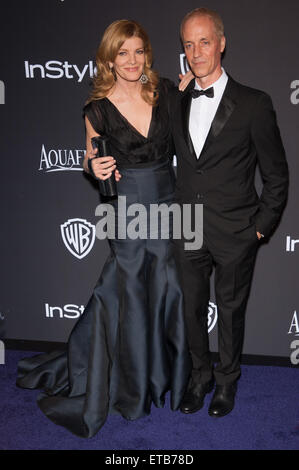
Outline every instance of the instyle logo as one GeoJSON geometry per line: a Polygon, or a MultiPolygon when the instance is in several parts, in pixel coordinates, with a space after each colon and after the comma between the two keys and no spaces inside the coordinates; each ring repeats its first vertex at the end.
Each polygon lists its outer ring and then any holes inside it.
{"type": "Polygon", "coordinates": [[[291,321],[290,326],[288,333],[297,337],[298,337],[298,339],[293,340],[290,345],[290,348],[292,351],[290,355],[290,359],[292,364],[294,365],[298,365],[299,364],[299,325],[298,316],[296,311],[294,311],[291,321]]]}
{"type": "Polygon", "coordinates": [[[292,239],[291,236],[288,235],[286,238],[286,251],[289,252],[295,252],[295,247],[298,242],[299,244],[299,239],[292,239]]]}
{"type": "Polygon", "coordinates": [[[5,104],[5,87],[4,82],[0,80],[0,104],[5,104]]]}
{"type": "Polygon", "coordinates": [[[89,61],[87,65],[86,63],[81,69],[75,64],[71,64],[67,61],[61,62],[62,61],[53,60],[47,61],[44,65],[40,64],[30,64],[27,60],[24,62],[25,68],[25,77],[29,79],[41,78],[56,79],[66,78],[67,79],[74,79],[80,83],[86,75],[92,78],[96,73],[96,67],[94,67],[93,61],[89,61]]]}
{"type": "Polygon", "coordinates": [[[295,105],[299,104],[299,80],[295,80],[291,82],[290,88],[294,90],[291,94],[290,99],[291,103],[294,105],[295,105]]]}
{"type": "Polygon", "coordinates": [[[95,240],[95,226],[86,220],[78,218],[69,219],[69,220],[60,226],[62,238],[64,243],[66,247],[72,255],[79,259],[81,259],[87,255],[91,250],[94,244],[95,240]]]}
{"type": "Polygon", "coordinates": [[[208,333],[210,333],[212,331],[216,324],[218,317],[217,305],[210,301],[209,303],[208,310],[208,333]]]}
{"type": "Polygon", "coordinates": [[[62,149],[46,149],[45,145],[43,144],[41,149],[40,164],[39,170],[47,173],[51,172],[64,171],[83,171],[82,164],[86,151],[87,150],[82,150],[74,149],[76,150],[62,149]]]}
{"type": "Polygon", "coordinates": [[[45,313],[47,318],[55,318],[64,319],[62,318],[74,319],[79,318],[83,313],[85,308],[84,305],[78,306],[80,305],[72,304],[67,304],[61,307],[59,306],[50,306],[47,302],[45,305],[45,313]]]}
{"type": "Polygon", "coordinates": [[[181,73],[184,75],[190,70],[186,57],[184,53],[181,53],[180,56],[180,65],[181,73]]]}

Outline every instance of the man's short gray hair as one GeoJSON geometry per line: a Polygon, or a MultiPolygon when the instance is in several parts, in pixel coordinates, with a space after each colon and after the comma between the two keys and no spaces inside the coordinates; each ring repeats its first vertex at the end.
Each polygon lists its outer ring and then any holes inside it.
{"type": "Polygon", "coordinates": [[[183,40],[183,30],[186,22],[190,19],[196,16],[206,16],[210,18],[213,22],[214,23],[215,31],[219,39],[224,36],[224,25],[222,19],[218,13],[217,12],[204,7],[199,7],[201,8],[197,8],[186,14],[181,23],[180,32],[182,40],[183,40]]]}

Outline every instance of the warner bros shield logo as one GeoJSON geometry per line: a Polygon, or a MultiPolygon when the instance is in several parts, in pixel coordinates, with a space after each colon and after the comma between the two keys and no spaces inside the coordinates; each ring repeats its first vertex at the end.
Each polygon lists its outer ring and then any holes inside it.
{"type": "Polygon", "coordinates": [[[217,307],[217,305],[211,302],[209,302],[208,309],[208,333],[210,333],[213,329],[216,324],[218,316],[217,307]]]}
{"type": "Polygon", "coordinates": [[[69,219],[69,220],[60,226],[62,238],[64,243],[67,248],[71,253],[73,255],[79,259],[81,259],[87,255],[93,247],[95,240],[95,226],[86,220],[78,218],[69,219]]]}

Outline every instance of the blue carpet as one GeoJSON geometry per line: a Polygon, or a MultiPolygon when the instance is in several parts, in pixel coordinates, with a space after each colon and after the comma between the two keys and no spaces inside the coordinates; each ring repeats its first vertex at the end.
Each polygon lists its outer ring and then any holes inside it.
{"type": "Polygon", "coordinates": [[[61,427],[55,425],[45,417],[36,405],[37,391],[20,389],[15,386],[17,363],[21,358],[39,354],[35,352],[6,350],[6,365],[0,365],[0,401],[1,405],[0,424],[0,450],[71,450],[75,449],[90,450],[133,450],[243,450],[299,450],[299,368],[291,368],[260,366],[243,366],[234,410],[227,416],[219,419],[209,417],[208,408],[212,393],[206,397],[204,409],[192,415],[184,415],[178,411],[171,412],[168,399],[163,409],[158,409],[153,406],[151,416],[134,421],[128,421],[118,416],[110,416],[101,430],[93,438],[85,439],[77,437],[61,427]]]}

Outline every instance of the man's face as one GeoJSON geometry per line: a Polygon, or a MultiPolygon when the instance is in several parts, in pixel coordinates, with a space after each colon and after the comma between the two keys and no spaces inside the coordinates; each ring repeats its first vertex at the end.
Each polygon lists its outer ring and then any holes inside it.
{"type": "Polygon", "coordinates": [[[186,56],[190,67],[197,78],[202,79],[207,78],[208,84],[216,80],[221,72],[221,54],[225,47],[225,37],[219,38],[216,33],[213,21],[207,16],[195,16],[187,20],[183,28],[183,42],[186,56]]]}

